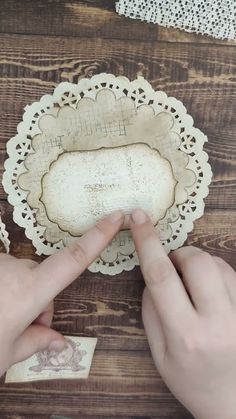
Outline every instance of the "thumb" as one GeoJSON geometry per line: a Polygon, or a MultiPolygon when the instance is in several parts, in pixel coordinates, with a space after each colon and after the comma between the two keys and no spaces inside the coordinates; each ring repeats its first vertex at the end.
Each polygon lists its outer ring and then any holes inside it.
{"type": "Polygon", "coordinates": [[[22,361],[36,353],[40,351],[45,350],[57,351],[59,352],[66,348],[67,344],[65,338],[61,334],[50,328],[45,326],[39,325],[34,324],[29,326],[17,340],[15,344],[12,363],[16,363],[22,361]]]}

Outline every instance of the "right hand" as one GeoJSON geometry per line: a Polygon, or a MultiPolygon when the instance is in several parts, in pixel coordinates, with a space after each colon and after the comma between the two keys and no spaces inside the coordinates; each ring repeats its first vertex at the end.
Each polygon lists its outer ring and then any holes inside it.
{"type": "Polygon", "coordinates": [[[220,258],[213,257],[197,248],[193,247],[186,247],[175,250],[168,259],[155,230],[146,214],[139,210],[135,210],[132,215],[130,224],[146,285],[143,297],[143,320],[154,361],[165,382],[173,393],[197,419],[236,419],[236,272],[220,258]]]}

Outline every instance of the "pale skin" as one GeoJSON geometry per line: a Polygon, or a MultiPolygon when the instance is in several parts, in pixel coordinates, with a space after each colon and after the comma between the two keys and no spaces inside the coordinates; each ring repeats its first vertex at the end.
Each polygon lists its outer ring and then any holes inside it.
{"type": "MultiPolygon", "coordinates": [[[[135,210],[130,217],[130,227],[134,240],[146,286],[143,296],[142,311],[144,325],[155,365],[169,388],[173,393],[197,419],[234,419],[236,415],[236,273],[227,263],[194,247],[184,247],[167,256],[147,215],[140,210],[135,210]]],[[[46,349],[57,351],[64,349],[66,345],[62,335],[50,327],[53,314],[52,302],[55,296],[78,277],[102,251],[121,228],[124,220],[122,212],[118,211],[101,221],[73,245],[48,258],[41,264],[4,255],[0,255],[0,342],[0,375],[4,373],[10,365],[26,358],[38,351],[46,349]]]]}

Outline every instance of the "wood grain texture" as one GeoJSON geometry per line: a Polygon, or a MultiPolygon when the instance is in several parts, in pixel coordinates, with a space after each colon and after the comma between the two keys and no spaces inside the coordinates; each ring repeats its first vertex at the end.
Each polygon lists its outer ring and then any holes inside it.
{"type": "MultiPolygon", "coordinates": [[[[0,133],[1,148],[0,153],[0,164],[4,161],[4,143],[16,133],[16,127],[22,116],[23,109],[27,104],[39,99],[44,94],[51,93],[56,84],[62,81],[77,82],[80,78],[102,72],[111,72],[117,75],[125,75],[132,79],[139,75],[144,75],[152,84],[155,89],[166,91],[170,96],[174,96],[183,102],[194,119],[195,125],[208,135],[209,139],[206,149],[209,153],[214,175],[211,192],[206,202],[208,208],[234,208],[236,197],[236,144],[235,140],[236,120],[234,109],[236,102],[236,60],[235,49],[231,47],[221,48],[214,46],[183,44],[176,44],[145,42],[110,40],[79,38],[56,38],[33,36],[0,35],[1,51],[0,72],[3,76],[0,80],[1,95],[0,100],[0,126],[3,127],[0,133]]],[[[5,198],[4,190],[0,190],[0,197],[5,198]]]]}
{"type": "MultiPolygon", "coordinates": [[[[98,415],[80,415],[82,414],[75,415],[70,414],[70,416],[62,414],[37,415],[27,414],[19,414],[15,415],[2,414],[0,419],[106,419],[110,416],[98,415]]],[[[115,416],[117,415],[112,415],[112,419],[137,419],[137,416],[131,416],[123,415],[115,416]]],[[[149,416],[145,415],[146,416],[138,416],[138,419],[161,419],[165,417],[161,416],[163,417],[158,416],[150,415],[149,416]]],[[[191,419],[192,417],[187,413],[183,411],[181,418],[182,419],[191,419]]],[[[174,416],[165,416],[166,419],[170,418],[170,419],[174,416]]]]}
{"type": "MultiPolygon", "coordinates": [[[[0,419],[107,419],[108,417],[109,416],[99,415],[88,415],[90,416],[84,415],[74,415],[70,414],[70,416],[62,414],[58,415],[56,414],[42,415],[20,414],[14,415],[2,414],[0,419]]],[[[117,415],[112,415],[112,419],[136,419],[137,417],[137,416],[131,416],[123,415],[115,416],[117,415]]],[[[148,415],[150,416],[144,415],[146,416],[138,416],[138,417],[138,419],[161,419],[160,416],[148,415]]],[[[183,413],[180,419],[190,419],[192,418],[188,413],[184,412],[183,413]]],[[[172,418],[172,416],[165,416],[165,418],[172,418]]]]}
{"type": "Polygon", "coordinates": [[[50,415],[75,415],[80,419],[96,413],[98,419],[100,415],[129,417],[131,410],[134,417],[151,417],[158,413],[160,418],[176,419],[176,414],[183,418],[191,418],[174,398],[164,384],[155,368],[149,351],[134,351],[131,358],[130,351],[105,351],[97,350],[94,357],[90,375],[88,380],[74,380],[69,381],[57,380],[50,382],[27,383],[0,385],[0,413],[10,413],[9,402],[19,403],[19,413],[33,414],[36,406],[37,413],[50,415]]]}
{"type": "MultiPolygon", "coordinates": [[[[235,137],[236,119],[235,115],[236,95],[236,50],[233,42],[225,42],[172,29],[168,29],[120,17],[114,11],[114,0],[41,0],[33,1],[1,0],[0,8],[0,175],[6,156],[6,142],[15,134],[25,106],[37,100],[44,94],[50,94],[60,81],[76,82],[83,77],[91,77],[94,73],[109,72],[134,78],[141,74],[150,81],[155,89],[162,90],[182,101],[194,119],[195,125],[207,134],[209,141],[206,146],[214,173],[214,177],[206,203],[206,211],[203,217],[195,223],[194,231],[190,234],[187,242],[224,258],[236,269],[236,146],[235,137]]],[[[177,402],[164,385],[152,362],[141,319],[141,299],[144,283],[138,267],[131,272],[126,272],[113,277],[86,272],[56,298],[54,327],[63,333],[98,337],[98,345],[89,379],[84,381],[60,381],[3,385],[3,378],[0,382],[0,419],[136,419],[190,419],[191,415],[177,402]]],[[[12,207],[7,203],[5,191],[0,185],[0,209],[10,234],[12,254],[18,257],[32,258],[39,262],[43,259],[35,255],[31,242],[26,238],[23,230],[12,221],[12,207]]]]}
{"type": "Polygon", "coordinates": [[[29,0],[20,1],[16,0],[1,0],[0,5],[0,32],[5,33],[9,33],[68,36],[83,37],[90,37],[114,39],[137,40],[177,42],[205,43],[223,45],[235,45],[234,41],[221,41],[208,36],[205,37],[197,34],[190,34],[178,29],[161,27],[136,20],[126,18],[115,13],[115,0],[84,0],[80,1],[74,0],[38,0],[33,2],[29,0]]]}

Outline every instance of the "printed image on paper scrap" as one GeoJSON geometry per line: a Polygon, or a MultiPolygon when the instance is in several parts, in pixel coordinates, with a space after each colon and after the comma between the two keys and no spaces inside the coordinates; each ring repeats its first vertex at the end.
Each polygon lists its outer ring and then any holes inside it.
{"type": "Polygon", "coordinates": [[[84,379],[88,378],[95,348],[97,342],[97,338],[87,337],[81,337],[65,336],[67,342],[67,346],[62,352],[50,351],[45,351],[39,352],[27,359],[12,366],[7,372],[5,380],[6,383],[21,382],[27,382],[43,380],[62,379],[84,379]]]}

